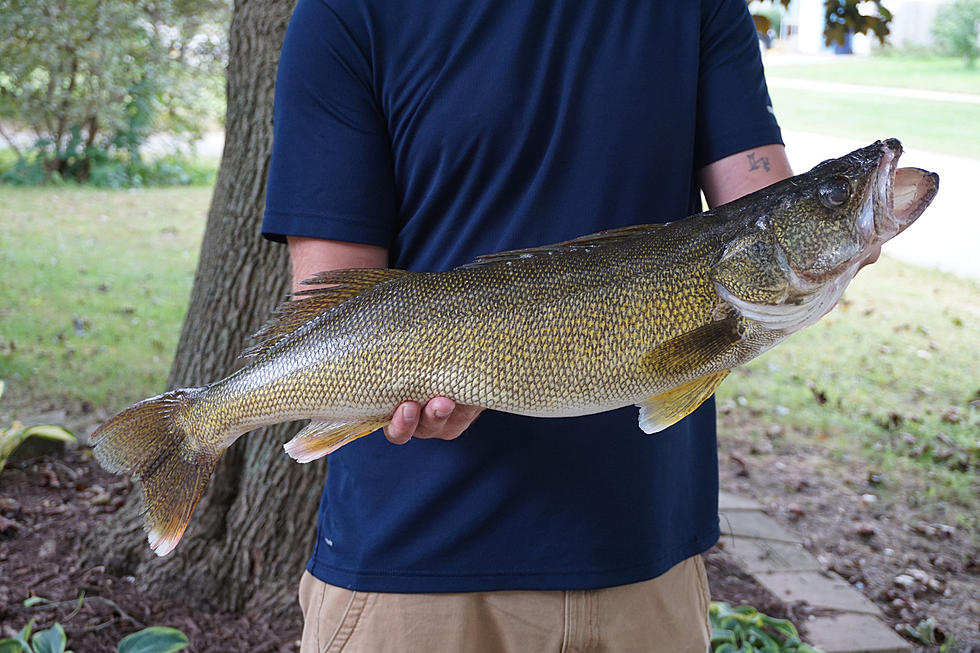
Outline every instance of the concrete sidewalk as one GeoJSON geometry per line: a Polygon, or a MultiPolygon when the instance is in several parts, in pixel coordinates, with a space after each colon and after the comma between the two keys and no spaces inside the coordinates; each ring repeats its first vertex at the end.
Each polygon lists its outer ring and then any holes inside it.
{"type": "Polygon", "coordinates": [[[811,606],[820,609],[820,615],[807,620],[808,642],[827,653],[911,653],[914,648],[888,626],[877,606],[837,574],[824,570],[816,558],[803,548],[801,536],[786,529],[763,512],[763,506],[752,500],[721,491],[719,508],[722,528],[721,545],[761,584],[781,600],[788,602],[804,601],[811,606]]]}
{"type": "Polygon", "coordinates": [[[766,79],[768,87],[785,88],[865,95],[870,95],[945,102],[954,102],[972,104],[980,104],[980,94],[929,90],[832,82],[771,76],[766,79]]]}

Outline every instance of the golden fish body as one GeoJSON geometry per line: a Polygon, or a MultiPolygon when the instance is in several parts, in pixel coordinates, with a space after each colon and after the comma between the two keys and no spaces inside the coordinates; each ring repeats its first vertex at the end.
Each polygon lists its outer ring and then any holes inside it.
{"type": "Polygon", "coordinates": [[[435,273],[388,270],[328,271],[309,281],[316,287],[283,304],[247,353],[252,362],[230,376],[203,388],[176,390],[139,403],[109,420],[93,436],[97,458],[111,471],[136,473],[143,486],[150,545],[162,556],[175,547],[222,451],[240,435],[263,425],[299,419],[313,420],[285,448],[298,461],[307,462],[386,425],[399,402],[446,396],[459,403],[537,417],[567,417],[640,404],[640,427],[649,434],[677,422],[710,396],[729,371],[816,320],[833,306],[859,267],[876,253],[879,245],[915,221],[937,192],[938,177],[917,169],[895,170],[901,144],[893,140],[873,144],[717,209],[665,225],[644,225],[599,233],[552,246],[488,255],[457,269],[435,273]]]}
{"type": "Polygon", "coordinates": [[[477,264],[435,274],[384,270],[347,270],[322,274],[315,283],[339,284],[282,307],[282,312],[304,323],[304,332],[277,335],[251,352],[259,359],[230,377],[213,385],[195,411],[213,416],[215,431],[226,432],[268,422],[267,418],[386,421],[397,404],[410,398],[422,402],[441,394],[457,402],[531,416],[554,417],[593,413],[639,402],[707,372],[733,367],[757,354],[761,343],[771,337],[744,338],[734,348],[699,365],[672,367],[657,361],[656,346],[710,323],[713,315],[724,308],[713,288],[708,257],[726,242],[726,226],[706,215],[665,226],[644,226],[585,242],[529,253],[490,257],[477,264]],[[346,300],[347,285],[373,284],[346,300]]]}

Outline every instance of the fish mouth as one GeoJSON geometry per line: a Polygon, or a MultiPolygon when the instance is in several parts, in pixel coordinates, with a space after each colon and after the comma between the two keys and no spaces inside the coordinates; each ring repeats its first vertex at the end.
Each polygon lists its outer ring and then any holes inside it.
{"type": "MultiPolygon", "coordinates": [[[[913,167],[898,168],[898,162],[903,150],[900,142],[894,138],[881,142],[881,157],[878,165],[876,191],[871,199],[874,206],[872,211],[874,231],[879,243],[886,241],[903,231],[915,221],[929,205],[938,191],[939,178],[936,173],[913,167]]],[[[862,220],[870,232],[869,217],[866,213],[862,220]]]]}

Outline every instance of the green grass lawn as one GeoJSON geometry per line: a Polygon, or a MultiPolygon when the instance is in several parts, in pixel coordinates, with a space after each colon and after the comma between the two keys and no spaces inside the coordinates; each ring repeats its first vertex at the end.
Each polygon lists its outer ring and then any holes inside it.
{"type": "Polygon", "coordinates": [[[950,57],[913,56],[897,54],[891,56],[849,57],[837,57],[825,63],[781,64],[778,55],[767,56],[764,60],[767,77],[780,77],[855,84],[980,94],[980,67],[967,70],[961,59],[950,57]]]}
{"type": "Polygon", "coordinates": [[[822,443],[846,456],[858,455],[885,472],[930,477],[931,501],[950,501],[971,509],[957,513],[977,529],[977,469],[980,465],[980,342],[980,283],[884,258],[862,271],[849,287],[840,306],[814,326],[799,333],[736,372],[719,388],[719,401],[743,407],[759,420],[761,438],[767,423],[794,426],[809,443],[822,443]]]}
{"type": "Polygon", "coordinates": [[[4,403],[28,412],[84,402],[114,410],[162,390],[185,312],[211,192],[210,188],[176,188],[130,191],[108,191],[74,188],[0,188],[0,264],[5,282],[0,285],[0,377],[8,383],[4,403]]]}
{"type": "MultiPolygon", "coordinates": [[[[888,136],[898,136],[907,147],[980,159],[980,104],[972,104],[833,91],[790,89],[771,85],[770,92],[776,114],[783,128],[868,141],[888,136]]],[[[766,58],[766,75],[771,79],[788,78],[917,89],[966,92],[980,94],[980,69],[967,70],[959,60],[950,58],[899,56],[844,57],[826,63],[780,64],[777,56],[766,58]]]]}
{"type": "Polygon", "coordinates": [[[869,142],[882,137],[898,137],[907,147],[973,158],[980,158],[980,105],[878,96],[772,87],[770,93],[777,118],[784,129],[819,133],[869,142]]]}

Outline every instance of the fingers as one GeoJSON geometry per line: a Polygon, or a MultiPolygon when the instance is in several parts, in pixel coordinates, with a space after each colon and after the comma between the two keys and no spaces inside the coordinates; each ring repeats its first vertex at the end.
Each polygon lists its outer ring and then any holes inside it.
{"type": "Polygon", "coordinates": [[[445,397],[435,397],[422,406],[418,402],[407,401],[399,405],[394,412],[391,423],[385,430],[386,437],[394,444],[403,444],[412,437],[425,438],[453,439],[457,437],[473,422],[483,409],[471,406],[459,405],[445,397]]]}
{"type": "Polygon", "coordinates": [[[392,417],[391,423],[383,430],[389,441],[395,444],[403,444],[409,440],[414,434],[418,427],[421,414],[421,406],[417,402],[407,401],[399,405],[396,409],[392,417]]]}
{"type": "Polygon", "coordinates": [[[447,432],[447,426],[457,406],[453,401],[445,397],[434,397],[424,406],[422,416],[416,437],[443,437],[447,439],[458,436],[459,432],[451,433],[447,432]]]}

